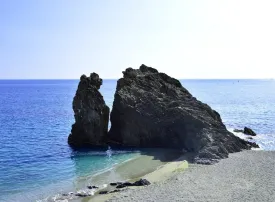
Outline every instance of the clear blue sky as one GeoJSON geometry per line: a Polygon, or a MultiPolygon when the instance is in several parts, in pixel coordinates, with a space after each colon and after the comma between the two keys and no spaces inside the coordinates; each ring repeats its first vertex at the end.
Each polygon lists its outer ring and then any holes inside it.
{"type": "Polygon", "coordinates": [[[275,78],[275,30],[274,26],[275,12],[275,2],[271,0],[260,1],[254,0],[140,0],[0,0],[0,79],[54,79],[59,78],[63,79],[78,78],[82,73],[98,72],[102,78],[118,78],[122,76],[122,71],[128,67],[136,68],[143,63],[177,78],[275,78]]]}

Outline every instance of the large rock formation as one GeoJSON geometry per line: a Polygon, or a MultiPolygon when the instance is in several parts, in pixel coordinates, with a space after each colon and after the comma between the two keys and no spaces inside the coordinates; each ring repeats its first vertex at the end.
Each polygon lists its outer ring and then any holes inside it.
{"type": "Polygon", "coordinates": [[[206,104],[199,101],[194,97],[183,87],[179,81],[163,73],[159,73],[156,69],[142,65],[139,69],[128,68],[123,72],[124,77],[118,80],[113,107],[111,114],[111,128],[108,135],[109,141],[122,146],[139,147],[153,147],[174,148],[183,149],[194,153],[194,161],[198,163],[213,163],[219,159],[228,157],[229,153],[251,148],[251,143],[245,141],[235,136],[227,130],[221,119],[220,115],[206,104]]]}
{"type": "Polygon", "coordinates": [[[71,146],[75,147],[96,146],[103,146],[107,133],[108,129],[109,115],[109,108],[106,104],[101,94],[98,90],[102,84],[102,79],[99,78],[98,74],[93,73],[88,77],[84,75],[81,76],[77,91],[73,101],[73,107],[75,122],[72,126],[71,134],[69,135],[68,142],[71,146]]]}

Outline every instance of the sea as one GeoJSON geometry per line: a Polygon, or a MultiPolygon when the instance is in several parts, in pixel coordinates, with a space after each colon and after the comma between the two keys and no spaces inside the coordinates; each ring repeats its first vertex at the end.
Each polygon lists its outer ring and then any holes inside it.
{"type": "MultiPolygon", "coordinates": [[[[72,105],[72,101],[78,85],[78,80],[0,80],[0,201],[10,202],[15,201],[23,202],[28,201],[57,201],[57,195],[66,192],[74,192],[94,183],[92,177],[108,170],[112,170],[117,166],[138,156],[140,152],[136,150],[120,151],[109,148],[100,151],[90,150],[73,151],[66,142],[74,120],[72,105]]],[[[198,99],[206,103],[221,114],[222,119],[230,132],[235,128],[241,129],[245,126],[252,128],[258,134],[254,139],[263,150],[275,150],[275,80],[267,79],[265,80],[181,80],[182,85],[198,99]]],[[[112,107],[116,85],[116,80],[104,80],[100,90],[103,95],[108,106],[112,107]]]]}

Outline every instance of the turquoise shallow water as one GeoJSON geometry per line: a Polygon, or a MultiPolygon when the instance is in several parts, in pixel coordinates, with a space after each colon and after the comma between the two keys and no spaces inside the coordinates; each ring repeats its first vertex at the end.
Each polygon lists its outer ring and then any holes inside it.
{"type": "MultiPolygon", "coordinates": [[[[67,144],[67,137],[70,131],[73,121],[72,101],[78,82],[77,80],[0,80],[0,197],[0,201],[32,201],[36,198],[41,199],[58,192],[73,191],[84,184],[90,181],[85,182],[91,175],[139,155],[130,151],[114,151],[111,157],[104,151],[73,151],[67,144]]],[[[264,150],[275,150],[275,144],[275,80],[183,80],[182,83],[192,94],[218,111],[228,128],[239,128],[246,126],[253,128],[259,135],[256,140],[264,150]]],[[[105,80],[101,90],[107,104],[111,107],[117,81],[111,80],[105,80]]]]}

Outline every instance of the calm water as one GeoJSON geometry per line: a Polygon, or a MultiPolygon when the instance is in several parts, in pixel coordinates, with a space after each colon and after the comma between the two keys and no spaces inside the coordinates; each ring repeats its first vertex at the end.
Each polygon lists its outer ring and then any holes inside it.
{"type": "MultiPolygon", "coordinates": [[[[130,158],[134,157],[137,153],[114,152],[110,158],[105,151],[98,152],[90,151],[76,152],[71,150],[67,143],[67,137],[70,131],[73,121],[72,100],[78,84],[78,80],[0,80],[0,197],[0,201],[32,201],[35,196],[41,199],[56,192],[81,188],[78,182],[83,181],[88,184],[85,179],[103,169],[107,169],[130,158]]],[[[247,126],[253,128],[259,135],[256,140],[264,150],[275,150],[275,80],[182,80],[183,85],[197,98],[207,103],[221,114],[223,120],[229,129],[247,126]]],[[[117,81],[111,80],[105,80],[101,90],[107,104],[111,107],[117,81]]]]}

